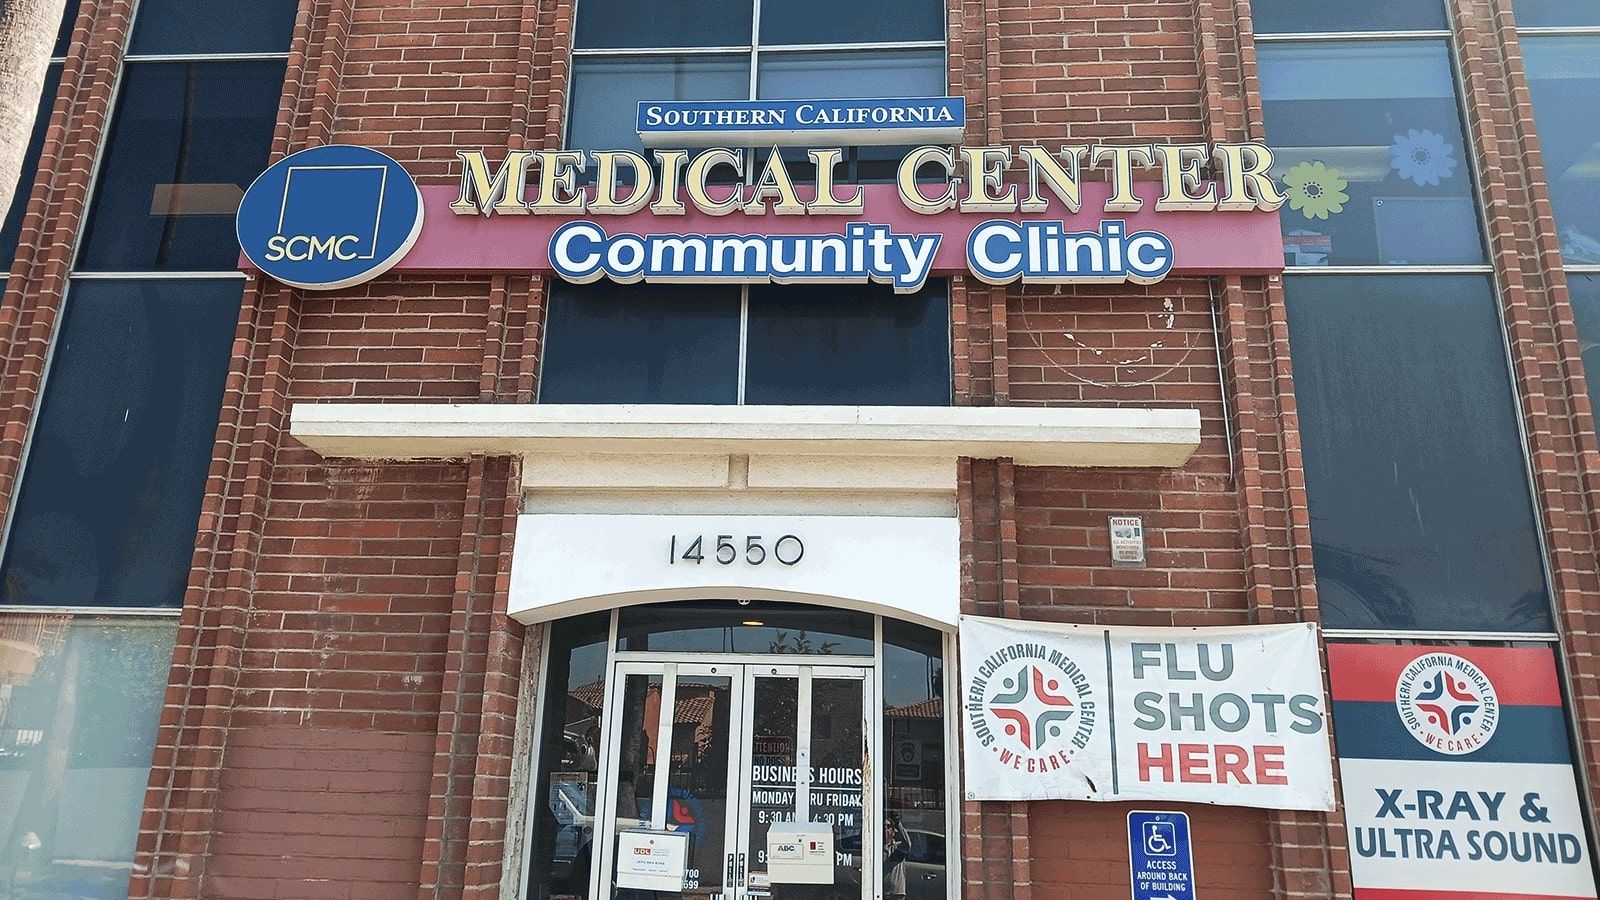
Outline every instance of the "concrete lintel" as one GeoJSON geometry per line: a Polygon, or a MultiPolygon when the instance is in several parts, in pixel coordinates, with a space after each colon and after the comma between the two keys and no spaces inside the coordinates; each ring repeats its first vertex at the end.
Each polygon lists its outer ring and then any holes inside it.
{"type": "Polygon", "coordinates": [[[388,459],[461,458],[475,453],[531,456],[543,454],[716,455],[947,458],[1009,458],[1025,466],[1178,467],[1186,462],[1200,442],[1200,416],[1196,409],[1084,407],[847,407],[658,405],[399,404],[298,403],[291,413],[291,435],[325,457],[388,459]]]}

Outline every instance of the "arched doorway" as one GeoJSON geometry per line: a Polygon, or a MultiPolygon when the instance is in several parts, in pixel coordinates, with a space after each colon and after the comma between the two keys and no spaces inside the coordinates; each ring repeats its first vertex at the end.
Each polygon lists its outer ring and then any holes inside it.
{"type": "Polygon", "coordinates": [[[720,900],[945,900],[951,883],[953,778],[945,679],[949,636],[935,629],[855,610],[784,602],[702,600],[632,606],[560,620],[550,626],[536,735],[526,897],[677,897],[720,900]],[[802,862],[827,848],[829,866],[802,862]]]}

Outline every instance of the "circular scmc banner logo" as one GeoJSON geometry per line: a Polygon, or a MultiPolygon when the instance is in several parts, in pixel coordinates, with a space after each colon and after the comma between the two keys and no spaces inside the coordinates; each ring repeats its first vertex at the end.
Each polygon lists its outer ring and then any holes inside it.
{"type": "Polygon", "coordinates": [[[1020,644],[997,651],[979,665],[979,678],[968,686],[968,714],[973,718],[973,732],[980,745],[997,756],[1002,764],[1030,773],[1052,771],[1067,765],[1088,743],[1096,722],[1094,689],[1086,673],[1065,654],[1042,652],[1035,645],[1020,644]]]}
{"type": "Polygon", "coordinates": [[[383,274],[400,261],[418,239],[423,221],[422,196],[415,182],[401,165],[381,152],[359,146],[329,145],[296,152],[273,164],[253,182],[243,197],[235,226],[241,248],[252,263],[270,277],[291,286],[316,290],[331,290],[357,285],[383,274]]]}
{"type": "Polygon", "coordinates": [[[1454,654],[1434,652],[1417,657],[1403,669],[1396,683],[1396,706],[1402,722],[1412,737],[1429,749],[1445,755],[1458,756],[1473,753],[1487,744],[1497,729],[1500,709],[1495,689],[1486,675],[1470,661],[1454,654]]]}

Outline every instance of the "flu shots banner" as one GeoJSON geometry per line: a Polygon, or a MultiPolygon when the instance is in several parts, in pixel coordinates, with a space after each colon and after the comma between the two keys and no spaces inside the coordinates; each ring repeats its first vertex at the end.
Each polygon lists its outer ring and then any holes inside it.
{"type": "Polygon", "coordinates": [[[1070,625],[963,616],[960,631],[966,798],[980,800],[1070,799],[1104,801],[1149,799],[1285,809],[1328,810],[1333,806],[1331,762],[1317,632],[1311,624],[1222,628],[1129,628],[1070,625]]]}
{"type": "Polygon", "coordinates": [[[1487,648],[1331,644],[1328,649],[1336,738],[1356,900],[1469,900],[1597,897],[1575,778],[1553,653],[1550,648],[1487,648]]]}

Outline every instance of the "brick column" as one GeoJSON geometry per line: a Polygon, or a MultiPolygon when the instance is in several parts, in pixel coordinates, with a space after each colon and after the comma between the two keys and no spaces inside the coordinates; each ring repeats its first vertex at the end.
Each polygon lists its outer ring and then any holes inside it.
{"type": "MultiPolygon", "coordinates": [[[[1510,2],[1503,0],[1453,0],[1450,6],[1462,72],[1471,141],[1487,215],[1489,249],[1511,347],[1513,380],[1519,393],[1526,441],[1532,459],[1536,504],[1547,551],[1569,701],[1573,704],[1591,804],[1600,802],[1600,574],[1600,457],[1592,395],[1583,369],[1572,307],[1561,260],[1532,104],[1510,2]]],[[[1546,116],[1583,114],[1578,110],[1546,111],[1546,116]]]]}

